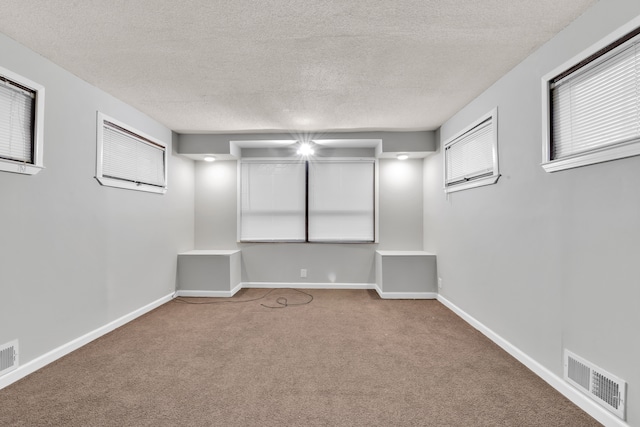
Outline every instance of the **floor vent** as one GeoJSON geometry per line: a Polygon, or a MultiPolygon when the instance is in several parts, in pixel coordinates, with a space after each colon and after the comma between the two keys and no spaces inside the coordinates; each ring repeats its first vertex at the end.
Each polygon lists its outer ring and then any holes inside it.
{"type": "Polygon", "coordinates": [[[18,364],[18,340],[15,340],[1,346],[0,347],[0,375],[3,375],[17,368],[18,364]]]}
{"type": "Polygon", "coordinates": [[[567,381],[596,401],[623,420],[625,419],[626,382],[574,354],[565,349],[564,360],[564,376],[567,381]]]}

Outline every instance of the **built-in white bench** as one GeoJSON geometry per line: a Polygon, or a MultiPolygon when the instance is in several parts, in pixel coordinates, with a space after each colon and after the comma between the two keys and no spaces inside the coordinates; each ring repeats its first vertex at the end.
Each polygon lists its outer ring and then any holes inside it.
{"type": "Polygon", "coordinates": [[[178,254],[177,277],[177,296],[222,297],[231,297],[241,289],[241,250],[192,250],[178,254]]]}
{"type": "MultiPolygon", "coordinates": [[[[178,254],[177,279],[177,296],[208,297],[231,297],[243,287],[241,280],[241,249],[233,250],[192,250],[178,254]]],[[[380,250],[375,252],[376,283],[371,285],[383,299],[435,299],[437,295],[436,255],[422,251],[390,251],[380,250]]],[[[291,284],[304,289],[305,284],[291,284]]],[[[332,287],[329,282],[326,287],[332,287]]]]}
{"type": "Polygon", "coordinates": [[[422,251],[400,251],[378,250],[376,254],[376,289],[381,298],[388,299],[437,299],[437,284],[436,255],[422,251]]]}

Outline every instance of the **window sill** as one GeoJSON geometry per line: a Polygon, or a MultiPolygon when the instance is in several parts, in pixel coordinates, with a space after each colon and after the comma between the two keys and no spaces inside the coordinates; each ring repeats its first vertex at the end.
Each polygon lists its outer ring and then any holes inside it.
{"type": "Polygon", "coordinates": [[[585,153],[562,159],[545,162],[541,164],[544,170],[549,173],[599,163],[634,156],[640,155],[640,140],[634,140],[625,143],[603,148],[599,150],[585,153]]]}
{"type": "Polygon", "coordinates": [[[280,239],[281,240],[275,239],[247,239],[245,240],[239,240],[236,242],[241,243],[247,243],[251,244],[256,243],[260,244],[261,243],[306,243],[306,240],[280,239]]]}
{"type": "Polygon", "coordinates": [[[10,172],[15,173],[29,175],[34,175],[40,172],[45,167],[32,164],[28,164],[1,159],[0,162],[0,171],[10,172]]]}
{"type": "Polygon", "coordinates": [[[101,177],[96,177],[100,184],[104,186],[126,189],[160,194],[165,194],[168,189],[165,187],[160,187],[151,185],[120,180],[111,178],[101,177]]]}
{"type": "Polygon", "coordinates": [[[499,174],[485,177],[472,180],[468,182],[453,185],[445,188],[445,193],[450,193],[478,187],[488,185],[495,184],[498,180],[500,176],[499,174]]]}
{"type": "Polygon", "coordinates": [[[373,244],[378,243],[377,241],[367,240],[369,241],[346,240],[333,239],[333,240],[328,239],[322,240],[261,240],[257,240],[238,240],[237,243],[248,244],[276,243],[285,243],[298,244],[302,243],[313,244],[373,244]]]}

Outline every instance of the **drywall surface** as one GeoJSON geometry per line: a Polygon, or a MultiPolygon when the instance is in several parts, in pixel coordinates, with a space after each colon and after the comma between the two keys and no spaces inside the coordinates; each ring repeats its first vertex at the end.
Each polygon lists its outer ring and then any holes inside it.
{"type": "Polygon", "coordinates": [[[237,161],[217,161],[210,163],[199,161],[195,161],[195,249],[237,249],[237,194],[238,182],[237,161]]]}
{"type": "Polygon", "coordinates": [[[193,248],[193,162],[174,155],[169,156],[168,192],[163,195],[100,186],[95,178],[96,150],[96,112],[100,111],[166,143],[170,153],[174,136],[170,130],[132,108],[69,73],[4,36],[0,35],[0,66],[44,85],[46,93],[44,134],[44,170],[33,176],[0,172],[0,219],[2,237],[0,241],[0,343],[19,339],[21,365],[106,324],[173,292],[175,288],[176,253],[193,248]]]}
{"type": "Polygon", "coordinates": [[[443,282],[442,295],[556,374],[562,377],[562,352],[565,347],[628,382],[627,416],[629,425],[640,425],[640,371],[637,367],[640,353],[637,328],[640,323],[638,273],[640,230],[640,156],[548,174],[541,168],[542,136],[541,77],[640,14],[640,3],[635,0],[603,0],[596,5],[444,124],[440,130],[440,142],[444,141],[494,107],[498,108],[498,140],[501,177],[497,184],[445,195],[442,188],[442,152],[426,158],[424,172],[424,249],[438,254],[438,273],[443,282]]]}
{"type": "Polygon", "coordinates": [[[380,243],[378,249],[383,250],[422,250],[423,243],[422,239],[423,187],[423,159],[412,159],[401,161],[394,159],[379,159],[379,189],[380,243]]]}
{"type": "Polygon", "coordinates": [[[423,152],[430,152],[435,150],[436,142],[435,131],[390,132],[368,131],[370,132],[336,132],[326,133],[322,132],[316,133],[295,133],[231,134],[180,134],[178,142],[178,152],[182,154],[230,154],[229,141],[239,142],[271,140],[297,140],[354,139],[361,139],[382,140],[384,152],[412,151],[423,152]]]}
{"type": "Polygon", "coordinates": [[[301,243],[237,243],[237,161],[196,162],[195,173],[195,249],[242,249],[242,282],[296,283],[326,283],[375,284],[375,249],[402,250],[422,250],[422,180],[423,161],[419,159],[403,161],[392,159],[379,159],[379,244],[323,244],[301,243]],[[300,277],[300,269],[307,269],[307,278],[300,277]]]}

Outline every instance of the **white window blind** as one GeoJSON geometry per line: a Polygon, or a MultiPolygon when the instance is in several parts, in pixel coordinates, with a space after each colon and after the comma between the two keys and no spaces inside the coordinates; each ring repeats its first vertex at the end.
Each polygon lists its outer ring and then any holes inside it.
{"type": "Polygon", "coordinates": [[[550,85],[551,109],[551,140],[550,161],[576,156],[640,139],[640,37],[636,36],[607,52],[570,73],[552,81],[550,85]]]}
{"type": "Polygon", "coordinates": [[[34,147],[34,121],[35,91],[30,91],[22,88],[5,79],[0,77],[0,158],[27,163],[34,163],[33,155],[34,147]]]}
{"type": "Polygon", "coordinates": [[[331,241],[374,242],[375,185],[374,176],[375,170],[373,161],[360,162],[350,161],[318,161],[309,163],[309,200],[308,225],[309,241],[331,241]]]}
{"type": "Polygon", "coordinates": [[[126,181],[138,184],[143,184],[160,187],[165,187],[165,148],[147,139],[108,121],[104,120],[102,138],[102,177],[126,181]]]}
{"type": "Polygon", "coordinates": [[[283,162],[261,162],[257,163],[245,162],[241,163],[241,196],[240,241],[305,241],[305,197],[306,167],[304,162],[283,162]]]}
{"type": "Polygon", "coordinates": [[[476,179],[493,175],[495,167],[494,156],[494,144],[495,138],[492,123],[492,118],[489,118],[452,141],[445,148],[446,169],[445,186],[449,186],[467,182],[476,179]]]}

